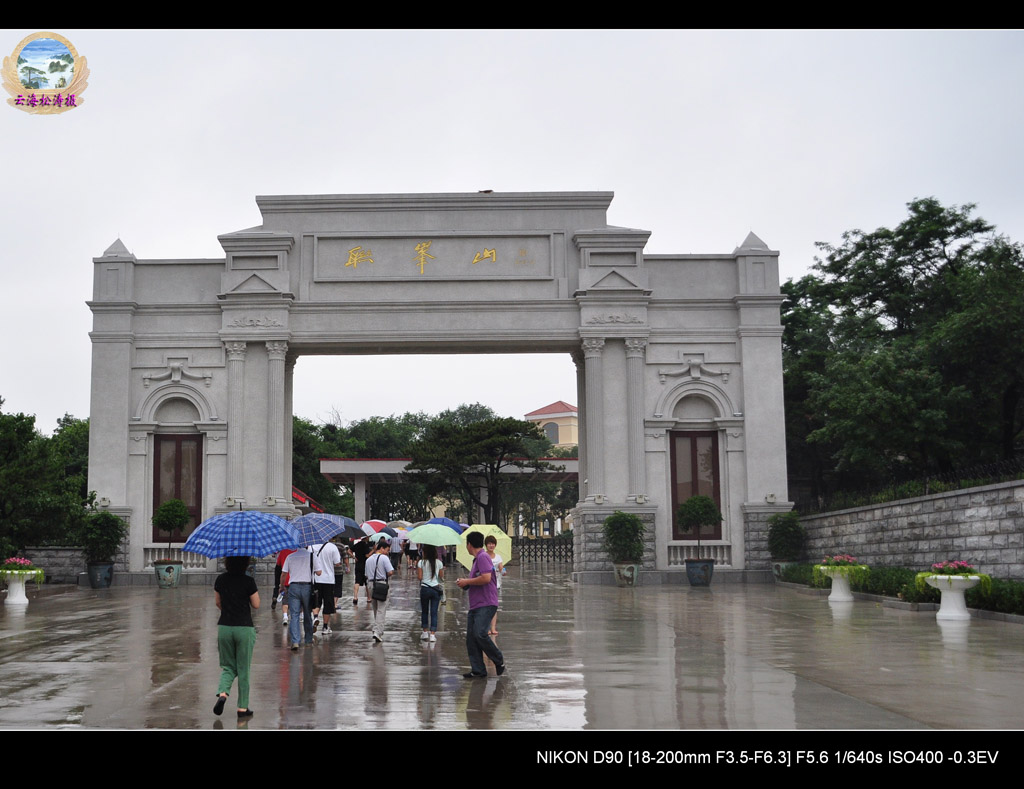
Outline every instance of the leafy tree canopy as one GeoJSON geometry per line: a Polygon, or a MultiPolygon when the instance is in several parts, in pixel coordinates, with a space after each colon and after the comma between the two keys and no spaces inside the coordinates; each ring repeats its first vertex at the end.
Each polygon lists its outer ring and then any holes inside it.
{"type": "Polygon", "coordinates": [[[35,417],[21,413],[13,414],[0,412],[0,553],[5,556],[29,546],[58,541],[74,541],[83,523],[90,497],[84,494],[84,484],[79,473],[68,473],[68,468],[75,469],[80,461],[67,446],[80,443],[80,437],[72,442],[70,434],[76,431],[73,418],[66,415],[63,421],[64,434],[50,439],[35,429],[35,417]]]}
{"type": "Polygon", "coordinates": [[[973,214],[975,205],[943,207],[935,198],[925,198],[908,203],[908,217],[895,228],[845,232],[839,245],[822,243],[812,274],[782,287],[789,298],[783,313],[783,342],[790,471],[798,482],[821,494],[830,488],[871,484],[902,473],[921,474],[1012,456],[1020,441],[1024,417],[1024,260],[1021,246],[995,234],[993,226],[973,214]]]}
{"type": "Polygon", "coordinates": [[[410,479],[424,483],[432,496],[455,490],[463,502],[483,507],[486,522],[500,524],[507,509],[502,506],[503,489],[525,479],[529,472],[556,468],[552,464],[539,460],[551,446],[536,424],[512,418],[494,417],[462,424],[458,421],[440,418],[427,427],[422,438],[411,446],[410,479]],[[502,469],[520,468],[525,474],[503,474],[502,469]]]}

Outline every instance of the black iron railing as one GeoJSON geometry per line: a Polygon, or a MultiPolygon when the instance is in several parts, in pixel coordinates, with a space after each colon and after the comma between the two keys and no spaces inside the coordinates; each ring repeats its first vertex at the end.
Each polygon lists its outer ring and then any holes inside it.
{"type": "Polygon", "coordinates": [[[522,562],[549,562],[572,563],[573,559],[573,543],[571,539],[521,538],[513,538],[513,549],[522,562]]]}
{"type": "Polygon", "coordinates": [[[893,479],[887,484],[873,488],[855,491],[838,491],[814,498],[798,499],[795,508],[804,515],[875,504],[1015,480],[1024,479],[1024,454],[1013,458],[989,464],[973,466],[918,478],[893,479]]]}

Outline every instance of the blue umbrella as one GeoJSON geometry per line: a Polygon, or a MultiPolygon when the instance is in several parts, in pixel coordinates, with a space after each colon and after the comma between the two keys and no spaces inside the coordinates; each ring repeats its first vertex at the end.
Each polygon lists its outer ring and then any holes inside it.
{"type": "Polygon", "coordinates": [[[201,523],[189,537],[182,549],[183,552],[193,553],[213,558],[232,556],[245,556],[264,557],[282,550],[300,547],[298,532],[284,518],[256,510],[232,510],[212,517],[201,523]]]}
{"type": "Polygon", "coordinates": [[[429,524],[441,524],[447,526],[452,529],[458,534],[461,534],[465,527],[462,526],[456,522],[446,517],[435,517],[428,521],[429,524]]]}
{"type": "MultiPolygon", "coordinates": [[[[291,523],[299,533],[300,545],[305,546],[322,544],[327,542],[334,536],[346,530],[346,519],[342,516],[319,513],[309,513],[293,520],[291,523]]],[[[354,520],[348,519],[361,538],[363,536],[354,520]]]]}

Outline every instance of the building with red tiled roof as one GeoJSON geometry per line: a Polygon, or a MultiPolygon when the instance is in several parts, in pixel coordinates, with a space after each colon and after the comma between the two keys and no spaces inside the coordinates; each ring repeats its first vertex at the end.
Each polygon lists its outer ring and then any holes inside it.
{"type": "Polygon", "coordinates": [[[552,443],[558,448],[578,446],[578,411],[577,407],[564,401],[560,400],[524,415],[524,419],[538,425],[552,443]]]}

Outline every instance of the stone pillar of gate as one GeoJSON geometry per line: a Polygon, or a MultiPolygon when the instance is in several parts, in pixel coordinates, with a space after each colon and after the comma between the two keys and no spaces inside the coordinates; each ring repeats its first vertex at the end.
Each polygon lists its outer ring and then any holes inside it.
{"type": "Polygon", "coordinates": [[[644,433],[645,388],[645,349],[650,330],[647,307],[652,293],[642,251],[650,234],[642,230],[606,227],[578,231],[573,238],[580,255],[579,284],[574,296],[580,308],[579,330],[583,360],[582,382],[578,377],[580,411],[583,419],[580,480],[587,480],[574,515],[574,578],[582,582],[601,582],[612,567],[603,546],[602,523],[615,510],[634,512],[648,523],[648,557],[644,570],[654,569],[654,523],[658,508],[647,503],[644,433]]]}
{"type": "Polygon", "coordinates": [[[244,500],[245,447],[244,442],[245,428],[244,421],[245,409],[244,405],[245,391],[245,363],[247,344],[241,341],[229,341],[224,343],[228,370],[228,408],[227,487],[224,505],[234,507],[239,500],[244,500]]]}
{"type": "Polygon", "coordinates": [[[587,413],[586,428],[586,465],[581,465],[581,469],[585,469],[583,476],[587,481],[587,492],[584,501],[597,501],[604,496],[604,438],[602,432],[604,425],[604,375],[602,354],[604,350],[605,340],[601,338],[587,338],[582,341],[584,361],[585,387],[584,398],[580,400],[587,413]]]}
{"type": "Polygon", "coordinates": [[[286,358],[285,367],[284,437],[284,470],[285,476],[284,487],[286,495],[291,502],[293,482],[292,448],[293,444],[293,403],[294,371],[298,356],[290,352],[286,358]]]}
{"type": "Polygon", "coordinates": [[[288,343],[283,341],[267,341],[266,345],[268,358],[267,391],[267,416],[266,475],[267,494],[265,498],[265,504],[272,506],[291,504],[290,490],[285,492],[285,366],[288,343]]]}
{"type": "Polygon", "coordinates": [[[743,372],[744,434],[746,465],[746,485],[742,506],[744,525],[742,541],[734,540],[733,551],[745,556],[747,569],[766,569],[770,566],[767,549],[767,520],[773,513],[790,511],[793,505],[788,499],[781,351],[782,328],[779,319],[779,311],[782,300],[778,282],[778,252],[773,251],[751,232],[734,252],[737,256],[738,294],[733,298],[738,314],[738,349],[743,372]]]}
{"type": "Polygon", "coordinates": [[[585,365],[582,349],[571,353],[576,370],[578,417],[578,426],[577,430],[578,436],[578,497],[579,501],[585,500],[587,493],[587,445],[586,428],[587,424],[586,405],[586,388],[585,365]]]}
{"type": "Polygon", "coordinates": [[[295,239],[294,233],[252,229],[217,236],[225,252],[225,261],[220,274],[220,292],[215,296],[221,308],[220,338],[228,348],[230,344],[244,345],[244,356],[233,362],[229,353],[228,361],[229,463],[227,498],[241,496],[247,509],[275,509],[281,514],[293,514],[290,481],[290,372],[288,366],[290,309],[295,297],[291,291],[290,262],[295,239]]]}
{"type": "Polygon", "coordinates": [[[368,520],[366,503],[367,501],[367,490],[366,475],[356,473],[354,481],[354,517],[357,522],[361,524],[368,520]]]}
{"type": "MultiPolygon", "coordinates": [[[[95,491],[105,506],[124,506],[129,504],[128,468],[129,418],[131,411],[131,375],[134,340],[132,324],[136,309],[133,281],[136,259],[118,238],[100,257],[94,258],[94,283],[92,300],[88,303],[93,312],[92,347],[92,365],[89,446],[88,488],[95,491]]],[[[145,526],[143,519],[132,519],[132,545],[140,545],[145,526]]]]}
{"type": "Polygon", "coordinates": [[[643,338],[625,338],[626,358],[626,410],[628,477],[627,499],[642,504],[646,497],[646,482],[644,440],[644,358],[647,340],[643,338]]]}

